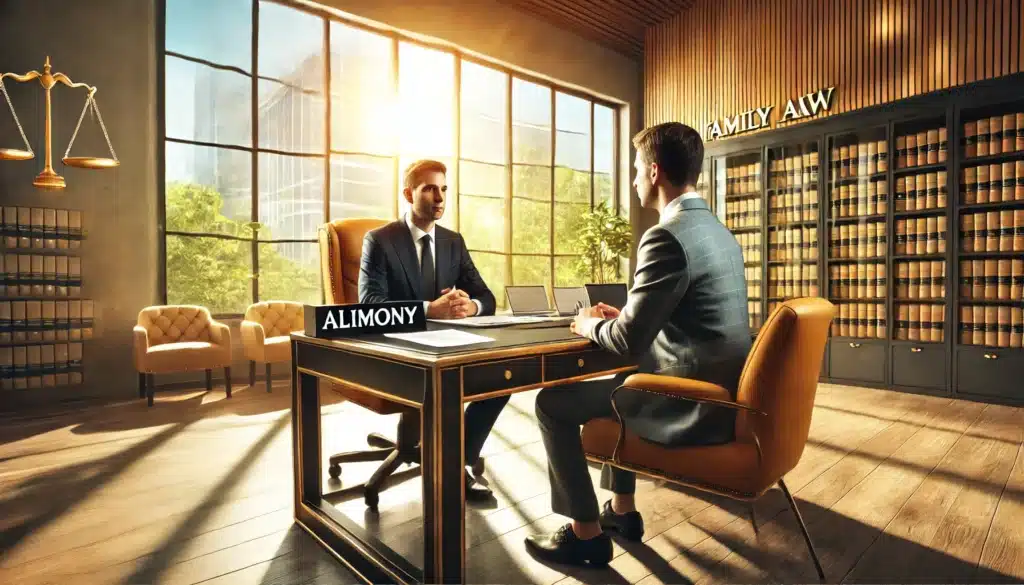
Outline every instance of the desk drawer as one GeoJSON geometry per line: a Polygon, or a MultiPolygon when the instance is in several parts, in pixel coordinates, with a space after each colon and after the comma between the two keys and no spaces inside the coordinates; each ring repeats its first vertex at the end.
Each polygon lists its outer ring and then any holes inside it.
{"type": "Polygon", "coordinates": [[[583,350],[574,352],[550,355],[546,357],[544,377],[545,381],[553,381],[599,373],[631,365],[627,358],[602,350],[583,350]]]}
{"type": "Polygon", "coordinates": [[[907,345],[899,344],[892,347],[892,385],[947,391],[947,362],[946,349],[944,345],[921,344],[907,345]]]}
{"type": "Polygon", "coordinates": [[[831,339],[829,355],[829,374],[831,379],[866,382],[878,384],[886,382],[887,346],[886,341],[849,339],[831,339]]]}
{"type": "Polygon", "coordinates": [[[1019,349],[991,349],[980,347],[958,347],[957,352],[957,392],[1015,399],[1024,399],[1024,353],[1019,349]]]}
{"type": "Polygon", "coordinates": [[[465,366],[463,370],[463,389],[464,395],[468,396],[535,384],[539,385],[542,381],[541,358],[538,356],[484,364],[465,366]]]}

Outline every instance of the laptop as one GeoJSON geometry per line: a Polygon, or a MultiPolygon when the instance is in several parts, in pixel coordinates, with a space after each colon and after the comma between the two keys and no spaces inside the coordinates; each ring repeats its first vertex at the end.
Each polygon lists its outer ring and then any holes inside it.
{"type": "Polygon", "coordinates": [[[557,314],[565,316],[575,316],[577,312],[577,303],[581,303],[585,307],[590,306],[585,286],[577,287],[554,287],[553,292],[557,314]]]}
{"type": "Polygon", "coordinates": [[[550,308],[546,291],[544,285],[521,285],[519,286],[506,286],[505,290],[509,306],[514,316],[554,316],[554,312],[550,308]]]}
{"type": "Polygon", "coordinates": [[[615,283],[611,284],[586,284],[585,287],[590,307],[599,303],[603,303],[621,310],[625,305],[627,301],[628,290],[624,283],[615,283]]]}

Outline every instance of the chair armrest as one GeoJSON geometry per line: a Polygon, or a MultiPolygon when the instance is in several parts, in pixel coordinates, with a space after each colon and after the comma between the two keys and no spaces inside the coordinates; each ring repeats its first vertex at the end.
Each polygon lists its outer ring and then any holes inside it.
{"type": "Polygon", "coordinates": [[[211,338],[214,344],[230,349],[231,345],[231,337],[229,325],[215,321],[210,321],[209,327],[211,338]]]}
{"type": "Polygon", "coordinates": [[[265,341],[265,330],[261,324],[255,321],[243,320],[240,325],[240,329],[243,345],[256,347],[264,345],[265,341]]]}
{"type": "Polygon", "coordinates": [[[140,325],[136,325],[133,329],[133,357],[137,371],[142,371],[143,360],[148,350],[149,345],[148,336],[148,332],[146,328],[140,325]]]}
{"type": "Polygon", "coordinates": [[[751,407],[734,401],[728,391],[723,387],[708,382],[680,377],[649,374],[633,374],[626,379],[623,384],[612,393],[612,400],[614,405],[615,393],[622,389],[647,392],[669,397],[698,402],[706,403],[766,416],[766,413],[751,407]]]}

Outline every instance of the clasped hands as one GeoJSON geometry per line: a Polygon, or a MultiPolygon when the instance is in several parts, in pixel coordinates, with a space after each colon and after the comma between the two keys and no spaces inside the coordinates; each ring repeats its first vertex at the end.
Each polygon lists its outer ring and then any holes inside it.
{"type": "Polygon", "coordinates": [[[441,296],[428,304],[426,314],[427,318],[436,319],[456,319],[474,316],[477,311],[477,305],[471,300],[466,292],[458,289],[447,288],[441,291],[441,296]]]}
{"type": "Polygon", "coordinates": [[[590,318],[605,319],[613,319],[619,316],[621,310],[603,303],[599,303],[591,307],[580,309],[578,313],[570,325],[570,330],[577,335],[583,335],[583,322],[590,318]]]}

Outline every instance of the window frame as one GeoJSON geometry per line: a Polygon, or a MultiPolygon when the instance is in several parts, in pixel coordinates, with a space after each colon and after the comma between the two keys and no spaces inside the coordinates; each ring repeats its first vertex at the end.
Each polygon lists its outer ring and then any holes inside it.
{"type": "MultiPolygon", "coordinates": [[[[186,232],[167,229],[166,189],[166,146],[168,142],[246,152],[251,155],[251,222],[259,222],[259,157],[260,153],[320,159],[324,167],[323,214],[326,221],[331,221],[331,157],[350,155],[392,160],[393,186],[401,186],[400,148],[389,154],[332,149],[331,24],[337,23],[390,38],[392,83],[397,95],[400,90],[399,78],[400,44],[404,42],[453,55],[455,64],[453,103],[454,145],[452,181],[448,192],[455,195],[455,230],[459,231],[462,217],[460,195],[461,161],[476,162],[471,156],[463,156],[461,129],[462,101],[462,64],[468,62],[500,72],[506,76],[506,155],[503,165],[507,174],[505,189],[505,252],[471,249],[470,251],[504,256],[506,279],[513,285],[513,257],[539,255],[513,252],[513,188],[514,168],[512,131],[514,78],[538,85],[550,90],[551,107],[550,190],[548,202],[551,206],[547,258],[550,278],[545,287],[550,291],[556,284],[556,259],[575,258],[575,254],[555,253],[555,210],[557,117],[557,92],[587,100],[589,108],[590,208],[595,206],[595,108],[600,105],[612,110],[612,194],[614,211],[621,216],[620,173],[621,112],[625,104],[556,82],[445,42],[432,41],[385,25],[376,26],[350,17],[334,9],[286,0],[251,0],[251,71],[168,50],[166,40],[167,0],[161,0],[157,7],[157,164],[158,244],[158,288],[162,304],[168,303],[167,237],[209,237],[249,242],[253,274],[250,278],[251,303],[260,301],[260,246],[293,243],[317,243],[317,237],[260,239],[258,231],[248,238],[212,233],[186,232]],[[323,151],[299,153],[259,147],[259,81],[285,82],[274,77],[259,75],[259,56],[260,4],[265,1],[320,17],[323,27],[323,56],[325,131],[323,151]],[[168,137],[166,122],[166,62],[169,57],[248,76],[251,84],[250,124],[251,146],[242,146],[168,137]]],[[[393,197],[391,219],[399,217],[400,199],[393,197]]],[[[243,313],[214,313],[215,318],[241,318],[243,313]]],[[[324,297],[321,283],[321,303],[324,297]]]]}

